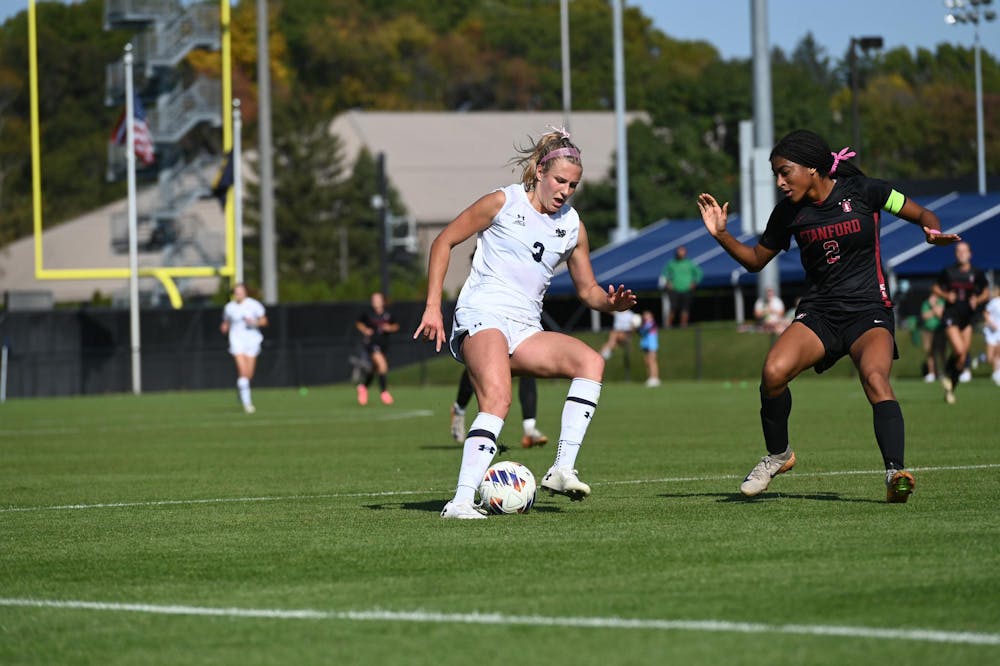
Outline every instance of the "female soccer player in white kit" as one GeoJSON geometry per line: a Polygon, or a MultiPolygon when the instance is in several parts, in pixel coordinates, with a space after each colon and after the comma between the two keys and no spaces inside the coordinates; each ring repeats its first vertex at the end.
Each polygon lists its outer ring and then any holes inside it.
{"type": "Polygon", "coordinates": [[[223,334],[228,334],[229,344],[229,353],[233,356],[238,374],[237,386],[241,403],[246,413],[251,414],[256,411],[251,398],[250,383],[253,377],[257,358],[259,354],[263,337],[260,329],[268,325],[264,306],[257,300],[248,296],[246,286],[240,283],[234,286],[232,300],[226,304],[220,329],[223,334]]]}
{"type": "Polygon", "coordinates": [[[485,195],[468,207],[437,236],[430,249],[427,306],[413,338],[423,335],[440,349],[445,338],[441,306],[442,288],[452,248],[476,233],[477,247],[470,274],[458,298],[449,346],[454,357],[467,365],[480,408],[466,436],[456,493],[441,511],[442,518],[483,519],[486,513],[474,505],[475,493],[497,450],[497,440],[511,404],[511,374],[528,374],[541,377],[564,377],[572,380],[562,415],[561,430],[555,462],[541,480],[541,488],[579,500],[590,494],[590,487],[578,478],[574,463],[600,394],[605,360],[584,342],[564,334],[541,330],[542,302],[556,267],[565,260],[581,302],[605,313],[633,308],[637,298],[622,285],[604,290],[595,282],[586,231],[575,210],[567,203],[580,182],[582,171],[580,152],[563,129],[544,134],[533,147],[524,150],[512,161],[523,169],[521,181],[485,195]]]}

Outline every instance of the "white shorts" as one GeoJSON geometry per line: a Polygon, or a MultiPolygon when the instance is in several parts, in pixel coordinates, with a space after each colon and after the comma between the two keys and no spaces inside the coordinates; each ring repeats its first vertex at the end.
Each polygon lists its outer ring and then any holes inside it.
{"type": "Polygon", "coordinates": [[[994,330],[988,327],[983,329],[985,340],[987,345],[991,346],[995,346],[1000,345],[1000,330],[994,330]]]}
{"type": "Polygon", "coordinates": [[[234,356],[239,355],[254,357],[260,355],[261,345],[261,339],[248,339],[230,338],[229,353],[234,356]]]}
{"type": "Polygon", "coordinates": [[[494,313],[466,308],[461,308],[455,311],[453,328],[449,343],[449,348],[454,358],[460,362],[465,363],[461,353],[462,344],[466,337],[474,335],[483,330],[492,329],[499,330],[507,340],[508,348],[508,354],[512,355],[518,346],[529,337],[543,330],[540,323],[527,324],[519,321],[515,321],[494,313]]]}

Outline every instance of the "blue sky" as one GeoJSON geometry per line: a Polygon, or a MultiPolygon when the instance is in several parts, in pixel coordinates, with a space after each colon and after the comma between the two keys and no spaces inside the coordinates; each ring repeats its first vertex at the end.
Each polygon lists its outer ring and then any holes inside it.
{"type": "MultiPolygon", "coordinates": [[[[838,58],[844,54],[852,36],[882,35],[887,49],[905,46],[912,50],[918,47],[934,48],[940,41],[969,46],[973,44],[973,29],[968,26],[947,26],[944,21],[946,11],[942,0],[768,0],[770,43],[789,52],[807,32],[811,32],[831,57],[838,58]]],[[[725,58],[750,56],[750,0],[624,0],[625,5],[639,7],[665,33],[675,38],[703,40],[712,43],[725,58]]],[[[981,27],[982,45],[994,55],[1000,54],[1000,20],[981,27]]],[[[0,21],[27,8],[27,0],[0,0],[0,21]]],[[[993,7],[1000,14],[1000,0],[994,0],[993,7]]]]}
{"type": "MultiPolygon", "coordinates": [[[[839,58],[846,52],[852,36],[882,36],[887,49],[906,47],[912,51],[919,47],[934,49],[938,43],[947,42],[971,47],[974,39],[972,26],[946,25],[944,18],[947,12],[943,0],[768,0],[769,42],[789,52],[807,32],[812,32],[818,43],[826,49],[829,56],[839,58]]],[[[750,57],[750,0],[625,0],[627,6],[640,8],[662,32],[676,38],[703,40],[712,43],[725,58],[750,57]]],[[[995,21],[981,27],[982,46],[996,56],[1000,50],[1000,21],[995,21]]],[[[1000,0],[994,0],[992,9],[1000,14],[1000,0]]]]}

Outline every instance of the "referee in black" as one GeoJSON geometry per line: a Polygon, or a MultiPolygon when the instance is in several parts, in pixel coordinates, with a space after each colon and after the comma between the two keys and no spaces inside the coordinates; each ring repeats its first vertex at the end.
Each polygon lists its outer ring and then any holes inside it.
{"type": "Polygon", "coordinates": [[[942,325],[952,350],[946,362],[945,372],[942,378],[946,402],[952,405],[955,401],[954,392],[959,383],[959,378],[965,368],[972,340],[973,320],[977,308],[989,300],[988,283],[984,272],[971,264],[972,252],[967,242],[960,242],[955,247],[956,263],[944,269],[932,287],[932,293],[944,299],[946,303],[942,318],[942,325]]]}
{"type": "Polygon", "coordinates": [[[788,421],[792,402],[788,384],[810,366],[821,374],[843,356],[851,356],[868,399],[872,406],[875,436],[884,461],[887,502],[906,502],[915,485],[913,475],[904,468],[904,426],[902,414],[890,383],[891,362],[898,357],[894,337],[895,326],[891,298],[880,255],[880,219],[882,209],[921,227],[929,244],[946,245],[960,241],[957,235],[941,233],[939,217],[895,190],[885,182],[867,177],[847,159],[856,155],[845,148],[835,154],[818,134],[798,129],[781,138],[770,154],[771,167],[784,198],[776,205],[756,246],[744,245],[726,230],[728,203],[720,206],[713,196],[704,192],[697,200],[707,230],[729,254],[749,271],[758,272],[795,238],[806,274],[807,290],[796,311],[794,321],[777,340],[765,358],[760,388],[762,425],[767,453],[747,476],[739,488],[746,497],[765,491],[773,477],[794,467],[796,457],[788,442],[788,421]]]}

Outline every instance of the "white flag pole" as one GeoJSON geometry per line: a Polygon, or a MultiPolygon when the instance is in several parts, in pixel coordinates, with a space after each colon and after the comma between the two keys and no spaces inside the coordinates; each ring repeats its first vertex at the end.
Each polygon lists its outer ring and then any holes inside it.
{"type": "Polygon", "coordinates": [[[132,44],[126,44],[124,58],[126,93],[126,151],[128,194],[128,227],[129,273],[130,340],[132,380],[132,392],[137,395],[141,394],[141,355],[139,313],[137,238],[136,164],[135,158],[133,62],[132,44]]]}
{"type": "Polygon", "coordinates": [[[233,140],[231,158],[231,164],[233,172],[235,235],[234,261],[235,267],[235,283],[244,283],[243,240],[243,193],[241,159],[241,130],[242,124],[239,98],[232,101],[233,109],[233,140]]]}

